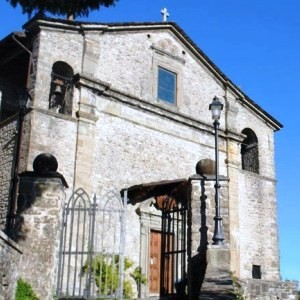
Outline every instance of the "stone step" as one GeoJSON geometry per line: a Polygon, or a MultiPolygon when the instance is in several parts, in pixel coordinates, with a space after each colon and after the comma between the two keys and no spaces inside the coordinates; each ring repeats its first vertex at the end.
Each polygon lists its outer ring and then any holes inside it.
{"type": "Polygon", "coordinates": [[[212,272],[208,271],[206,275],[202,286],[200,295],[200,299],[225,299],[223,300],[230,299],[234,299],[236,298],[232,291],[234,291],[233,284],[230,273],[228,271],[220,270],[212,272]]]}
{"type": "Polygon", "coordinates": [[[236,299],[236,296],[230,293],[226,292],[222,293],[223,292],[202,292],[199,298],[201,300],[229,300],[236,299]]]}

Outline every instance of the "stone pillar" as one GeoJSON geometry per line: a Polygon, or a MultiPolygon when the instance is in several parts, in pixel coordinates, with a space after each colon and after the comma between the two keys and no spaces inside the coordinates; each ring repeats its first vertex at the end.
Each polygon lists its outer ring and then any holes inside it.
{"type": "Polygon", "coordinates": [[[225,240],[223,245],[212,245],[212,237],[215,224],[214,220],[215,212],[214,190],[213,186],[215,182],[215,161],[208,159],[204,159],[197,162],[196,169],[197,174],[190,177],[192,184],[192,252],[190,273],[191,289],[191,300],[198,299],[200,287],[201,288],[200,299],[207,297],[222,299],[228,296],[229,290],[232,289],[230,277],[230,256],[228,244],[228,194],[224,187],[228,180],[224,176],[220,176],[220,180],[223,187],[220,192],[222,197],[221,200],[221,213],[223,220],[223,228],[225,240]],[[194,246],[198,245],[197,251],[194,246]],[[199,237],[199,229],[200,231],[200,240],[199,237]],[[198,226],[198,234],[196,229],[198,226]]]}
{"type": "Polygon", "coordinates": [[[56,172],[57,166],[56,160],[52,155],[38,155],[34,162],[34,172],[25,172],[20,175],[20,180],[18,204],[15,234],[16,239],[23,250],[23,253],[19,267],[19,277],[28,282],[40,299],[47,300],[52,300],[55,294],[56,284],[56,275],[58,260],[58,249],[59,245],[62,216],[62,209],[65,197],[64,189],[67,185],[62,175],[56,172]]]}

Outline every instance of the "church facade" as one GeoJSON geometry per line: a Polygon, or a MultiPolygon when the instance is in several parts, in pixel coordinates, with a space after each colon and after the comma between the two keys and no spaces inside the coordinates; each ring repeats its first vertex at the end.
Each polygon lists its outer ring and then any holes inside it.
{"type": "MultiPolygon", "coordinates": [[[[51,19],[34,19],[25,24],[23,33],[13,33],[0,42],[0,50],[2,61],[0,67],[1,112],[0,134],[1,158],[1,228],[5,235],[12,219],[11,215],[17,207],[11,204],[15,196],[11,182],[16,168],[19,174],[31,170],[35,157],[42,153],[49,153],[57,158],[59,172],[68,184],[65,201],[80,187],[89,195],[101,195],[112,189],[118,191],[141,184],[189,178],[194,174],[197,162],[206,159],[215,160],[215,134],[209,106],[216,95],[223,105],[220,121],[219,138],[219,157],[220,175],[227,180],[221,182],[221,210],[224,241],[221,246],[212,245],[215,204],[213,182],[207,185],[207,200],[208,250],[221,249],[228,260],[227,271],[232,272],[242,281],[257,286],[266,285],[260,296],[271,299],[272,293],[282,297],[283,291],[293,296],[292,287],[280,282],[276,193],[276,178],[274,160],[274,134],[283,126],[245,94],[228,78],[215,65],[183,31],[179,26],[173,23],[120,23],[112,24],[90,23],[51,19]],[[16,114],[19,110],[17,101],[23,87],[27,87],[30,96],[20,124],[16,114]]],[[[125,255],[131,258],[135,264],[141,266],[149,283],[142,287],[143,298],[156,293],[150,290],[151,234],[160,233],[159,214],[150,200],[128,204],[125,255]]],[[[191,248],[192,256],[197,253],[200,237],[201,212],[193,220],[194,243],[191,248]]],[[[192,202],[200,210],[199,180],[192,183],[192,202]]]]}

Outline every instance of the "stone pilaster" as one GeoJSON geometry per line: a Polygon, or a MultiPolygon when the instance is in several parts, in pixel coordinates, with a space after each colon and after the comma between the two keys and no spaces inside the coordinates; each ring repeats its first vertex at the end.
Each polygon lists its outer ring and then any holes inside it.
{"type": "Polygon", "coordinates": [[[95,100],[95,95],[85,89],[81,89],[81,99],[79,105],[79,109],[76,114],[78,119],[77,140],[76,153],[76,162],[74,180],[74,190],[81,188],[85,189],[87,193],[91,193],[91,178],[93,174],[94,159],[94,155],[95,149],[94,150],[95,140],[95,125],[98,118],[96,115],[94,102],[95,100]]]}
{"type": "Polygon", "coordinates": [[[240,275],[240,267],[241,269],[240,259],[240,198],[238,185],[239,179],[240,157],[239,152],[239,145],[234,141],[228,139],[227,144],[228,151],[227,162],[228,177],[230,178],[228,185],[228,191],[230,200],[228,204],[229,214],[229,227],[230,253],[231,257],[230,262],[230,270],[234,272],[237,277],[241,276],[240,275]]]}

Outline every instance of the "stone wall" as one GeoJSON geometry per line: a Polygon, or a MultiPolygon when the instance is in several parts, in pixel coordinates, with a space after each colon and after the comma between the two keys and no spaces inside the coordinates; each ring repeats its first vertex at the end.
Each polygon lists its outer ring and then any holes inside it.
{"type": "MultiPolygon", "coordinates": [[[[32,163],[37,155],[41,153],[49,153],[55,156],[58,162],[58,171],[63,174],[68,184],[72,187],[74,178],[74,172],[77,137],[77,128],[76,119],[71,117],[45,110],[41,110],[37,109],[30,112],[27,116],[30,120],[31,125],[29,141],[30,139],[30,147],[28,150],[27,163],[26,170],[32,170],[32,163]]],[[[72,188],[67,191],[68,198],[70,197],[73,189],[72,188]]]]}
{"type": "Polygon", "coordinates": [[[293,281],[288,281],[284,282],[276,281],[256,280],[248,280],[242,284],[244,288],[246,299],[267,300],[298,300],[298,293],[297,291],[298,283],[293,281]]]}
{"type": "Polygon", "coordinates": [[[0,264],[1,268],[0,269],[0,300],[12,300],[14,299],[16,284],[18,278],[18,274],[19,268],[18,268],[22,253],[20,246],[13,241],[9,238],[0,230],[0,264]]]}
{"type": "Polygon", "coordinates": [[[7,78],[0,77],[0,121],[3,121],[9,117],[11,117],[16,113],[17,113],[19,109],[19,105],[17,100],[21,89],[16,84],[12,84],[11,81],[8,81],[7,78]]]}
{"type": "Polygon", "coordinates": [[[19,276],[29,283],[40,299],[47,300],[53,299],[56,288],[56,276],[58,260],[58,249],[59,245],[62,217],[62,206],[65,198],[64,187],[60,178],[56,178],[38,177],[33,175],[29,176],[27,175],[21,176],[20,185],[20,196],[18,200],[17,223],[15,236],[18,240],[18,244],[24,249],[22,257],[18,268],[19,272],[19,276]]]}
{"type": "Polygon", "coordinates": [[[265,280],[273,280],[278,281],[280,277],[279,270],[278,236],[277,219],[277,210],[275,190],[275,181],[265,179],[246,171],[240,174],[238,188],[240,192],[240,206],[239,210],[240,220],[240,250],[242,254],[241,261],[241,278],[251,278],[252,274],[252,265],[261,266],[261,278],[265,280]]]}
{"type": "Polygon", "coordinates": [[[261,266],[262,278],[266,280],[279,280],[278,230],[277,221],[276,183],[274,153],[274,131],[271,127],[266,125],[258,116],[253,114],[247,107],[239,105],[238,101],[234,99],[233,95],[228,94],[228,108],[227,127],[238,135],[240,141],[228,140],[228,157],[227,161],[229,182],[229,192],[230,226],[231,230],[230,235],[231,269],[239,277],[243,279],[248,278],[252,278],[252,265],[261,266]],[[249,128],[256,134],[258,141],[259,174],[244,170],[242,170],[241,145],[244,138],[241,133],[245,128],[249,128]]]}
{"type": "Polygon", "coordinates": [[[4,230],[6,226],[8,209],[9,197],[10,197],[9,193],[11,188],[14,164],[13,160],[15,153],[16,141],[17,133],[17,119],[9,120],[0,124],[0,229],[4,230]]]}
{"type": "MultiPolygon", "coordinates": [[[[150,31],[122,32],[105,31],[102,36],[90,31],[83,37],[74,34],[48,30],[40,32],[40,58],[38,65],[41,80],[36,92],[35,105],[43,110],[36,111],[31,137],[30,158],[46,149],[57,157],[60,163],[60,170],[71,184],[73,177],[77,187],[84,187],[89,194],[93,193],[100,194],[112,188],[117,190],[136,184],[167,179],[186,178],[193,174],[196,162],[200,159],[214,157],[214,138],[211,118],[208,107],[214,95],[225,95],[225,91],[218,81],[190,52],[186,47],[167,31],[155,32],[150,31]],[[47,113],[48,101],[42,92],[49,93],[51,65],[58,60],[65,61],[73,67],[75,73],[80,69],[88,80],[79,82],[74,92],[73,119],[53,113],[47,113]],[[178,102],[175,107],[156,100],[156,74],[158,65],[174,68],[178,71],[178,102]],[[83,106],[90,107],[94,115],[94,120],[83,120],[87,116],[83,106]],[[109,88],[104,92],[100,82],[105,82],[109,88]],[[68,55],[71,46],[74,59],[70,59],[68,55]],[[76,128],[75,110],[80,119],[76,128]],[[60,142],[59,147],[51,142],[57,138],[60,142]],[[58,46],[54,50],[51,46],[55,39],[58,46]],[[83,54],[84,60],[78,60],[83,54]],[[85,52],[81,51],[85,45],[85,52]]],[[[272,184],[274,177],[273,129],[265,124],[263,120],[236,100],[237,95],[231,94],[226,97],[227,104],[221,118],[220,143],[220,174],[233,177],[221,188],[222,202],[222,211],[226,245],[230,244],[230,250],[233,258],[232,269],[247,278],[251,277],[251,266],[258,263],[254,254],[260,253],[260,262],[266,261],[265,275],[277,277],[277,233],[275,229],[263,251],[259,252],[263,242],[261,234],[256,240],[257,233],[256,229],[263,214],[266,227],[274,221],[276,208],[273,204],[276,200],[275,188],[272,184]],[[259,141],[259,152],[261,164],[261,176],[256,176],[261,195],[255,198],[256,185],[247,184],[248,173],[242,171],[239,156],[242,129],[250,126],[257,134],[259,141]],[[253,198],[259,199],[272,197],[272,214],[267,214],[270,210],[267,205],[251,205],[253,198]],[[226,136],[224,129],[227,124],[232,136],[226,136]],[[259,219],[253,212],[260,209],[259,219]],[[228,228],[234,228],[229,237],[228,228]],[[252,212],[248,216],[248,208],[252,212]]],[[[134,210],[130,208],[128,227],[127,250],[137,263],[139,259],[140,221],[134,210]]],[[[207,188],[208,194],[207,207],[208,237],[211,242],[214,212],[213,185],[207,188]]]]}
{"type": "MultiPolygon", "coordinates": [[[[153,104],[158,104],[165,108],[205,122],[211,122],[208,106],[215,95],[224,96],[224,90],[218,79],[208,71],[204,64],[198,61],[188,48],[167,30],[160,30],[158,34],[150,29],[137,30],[130,33],[116,30],[107,27],[102,31],[86,31],[83,36],[76,31],[42,30],[39,35],[39,47],[33,51],[38,51],[39,56],[37,68],[37,73],[34,105],[45,109],[49,107],[48,98],[50,87],[52,65],[57,61],[64,61],[73,68],[74,74],[79,73],[85,74],[96,80],[107,82],[111,88],[136,98],[141,99],[153,104]],[[178,73],[178,97],[176,106],[172,106],[157,100],[157,74],[159,65],[170,68],[178,73]],[[52,46],[55,40],[55,47],[52,46]]],[[[73,104],[75,109],[79,101],[80,94],[75,93],[73,104]]],[[[224,127],[224,113],[221,118],[221,127],[224,127]]]]}

